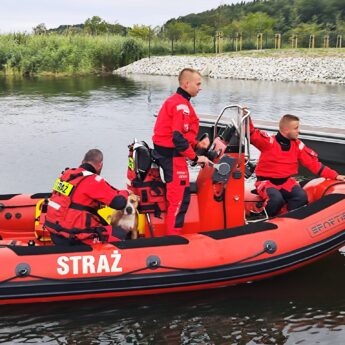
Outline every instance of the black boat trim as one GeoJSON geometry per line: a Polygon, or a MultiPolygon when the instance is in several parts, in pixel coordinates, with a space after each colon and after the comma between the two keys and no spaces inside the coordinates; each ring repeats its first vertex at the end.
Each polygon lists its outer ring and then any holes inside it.
{"type": "Polygon", "coordinates": [[[148,238],[140,238],[133,240],[117,242],[111,242],[114,246],[120,249],[133,249],[137,248],[158,247],[162,246],[181,245],[189,245],[189,240],[184,237],[176,235],[171,235],[169,236],[158,237],[148,238]]]}
{"type": "Polygon", "coordinates": [[[1,194],[0,196],[0,200],[8,200],[13,198],[19,195],[22,195],[19,193],[17,194],[1,194]]]}
{"type": "Polygon", "coordinates": [[[301,220],[308,218],[308,217],[313,215],[322,210],[334,205],[335,204],[345,199],[345,194],[341,194],[333,193],[335,194],[331,194],[324,196],[318,200],[312,203],[300,208],[279,216],[276,217],[279,218],[289,218],[301,220]]]}
{"type": "Polygon", "coordinates": [[[207,236],[216,240],[220,240],[228,238],[234,237],[266,231],[279,229],[277,225],[272,223],[263,221],[263,222],[250,223],[246,225],[226,229],[211,231],[204,232],[200,232],[200,234],[207,236]]]}
{"type": "Polygon", "coordinates": [[[30,198],[33,199],[43,199],[50,198],[52,194],[53,193],[47,192],[43,193],[40,193],[32,194],[30,198]]]}
{"type": "Polygon", "coordinates": [[[55,245],[43,246],[23,246],[13,244],[15,245],[7,245],[1,246],[7,248],[13,251],[16,255],[20,256],[33,255],[43,255],[56,254],[85,252],[89,252],[93,251],[92,246],[85,244],[76,245],[70,246],[55,245]]]}

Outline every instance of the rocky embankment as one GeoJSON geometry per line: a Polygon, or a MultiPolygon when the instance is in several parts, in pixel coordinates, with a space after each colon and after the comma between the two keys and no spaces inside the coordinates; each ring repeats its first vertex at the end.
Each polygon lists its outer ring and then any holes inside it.
{"type": "Polygon", "coordinates": [[[115,70],[114,74],[126,75],[129,74],[138,74],[161,75],[173,76],[178,75],[179,71],[186,67],[191,67],[200,71],[203,76],[207,76],[213,78],[225,78],[255,80],[286,81],[326,83],[345,84],[345,60],[344,56],[307,56],[303,57],[287,56],[256,57],[250,56],[222,55],[213,57],[197,56],[169,56],[145,58],[122,68],[115,70]]]}

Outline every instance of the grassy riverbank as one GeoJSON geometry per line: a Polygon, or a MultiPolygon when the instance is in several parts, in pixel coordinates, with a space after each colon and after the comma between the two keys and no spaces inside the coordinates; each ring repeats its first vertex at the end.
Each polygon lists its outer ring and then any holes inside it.
{"type": "Polygon", "coordinates": [[[62,74],[76,74],[107,73],[116,68],[126,65],[139,59],[144,55],[144,49],[141,41],[135,39],[112,35],[94,36],[81,35],[69,36],[64,36],[55,34],[48,35],[7,34],[9,35],[0,35],[0,73],[4,75],[22,75],[53,74],[57,75],[62,74]]]}
{"type": "MultiPolygon", "coordinates": [[[[0,75],[15,76],[50,75],[56,76],[71,75],[82,75],[96,73],[110,73],[114,70],[127,65],[148,55],[148,41],[126,36],[108,35],[93,36],[84,34],[70,35],[49,34],[45,35],[31,35],[19,33],[17,34],[0,35],[0,75]]],[[[301,57],[305,58],[324,57],[336,57],[345,58],[345,48],[339,49],[334,48],[324,49],[292,49],[250,50],[217,54],[185,54],[191,58],[216,57],[227,56],[233,58],[249,57],[256,58],[265,57],[280,58],[301,57]]],[[[169,55],[169,41],[152,40],[150,47],[152,55],[169,55]]]]}

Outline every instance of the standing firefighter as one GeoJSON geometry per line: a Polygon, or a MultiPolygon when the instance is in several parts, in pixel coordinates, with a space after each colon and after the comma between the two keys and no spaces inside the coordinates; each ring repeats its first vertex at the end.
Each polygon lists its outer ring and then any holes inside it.
{"type": "Polygon", "coordinates": [[[199,156],[195,153],[195,149],[207,149],[210,143],[208,136],[198,143],[197,138],[199,127],[199,120],[190,102],[191,97],[195,97],[201,89],[201,75],[195,70],[187,68],[181,71],[178,78],[179,86],[176,92],[165,101],[160,110],[154,128],[154,134],[152,139],[154,144],[155,155],[163,169],[167,188],[167,199],[168,203],[167,216],[167,234],[172,235],[181,233],[184,222],[184,218],[188,208],[190,200],[189,175],[187,162],[187,158],[197,164],[205,164],[209,162],[206,156],[199,156]]]}

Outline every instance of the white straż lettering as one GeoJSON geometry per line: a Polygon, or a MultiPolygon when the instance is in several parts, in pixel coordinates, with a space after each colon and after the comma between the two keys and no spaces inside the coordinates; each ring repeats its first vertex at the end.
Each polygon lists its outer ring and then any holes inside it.
{"type": "Polygon", "coordinates": [[[79,267],[78,269],[79,262],[79,260],[80,262],[82,257],[80,256],[71,256],[70,259],[73,263],[73,274],[78,274],[79,272],[79,267]]]}
{"type": "Polygon", "coordinates": [[[113,254],[111,254],[111,258],[113,258],[114,259],[113,264],[111,268],[111,272],[122,272],[122,267],[118,267],[118,265],[121,259],[121,254],[119,254],[117,250],[114,250],[113,254]]]}
{"type": "Polygon", "coordinates": [[[111,263],[107,255],[103,254],[98,257],[95,257],[91,255],[81,256],[69,256],[71,257],[64,256],[58,257],[57,262],[58,266],[57,273],[61,275],[66,275],[70,273],[70,272],[74,275],[83,274],[108,273],[113,273],[122,272],[123,268],[119,266],[121,255],[118,250],[114,250],[110,257],[112,259],[111,263]]]}
{"type": "Polygon", "coordinates": [[[95,258],[92,256],[84,256],[82,259],[82,273],[84,274],[91,273],[95,273],[95,258]]]}
{"type": "Polygon", "coordinates": [[[57,270],[58,274],[63,275],[65,275],[69,273],[69,267],[67,262],[69,261],[69,258],[65,256],[62,256],[57,259],[58,266],[59,265],[61,266],[57,268],[57,270]]]}
{"type": "Polygon", "coordinates": [[[109,273],[110,271],[110,269],[108,261],[106,255],[100,255],[98,263],[97,272],[98,273],[105,272],[109,273]]]}

